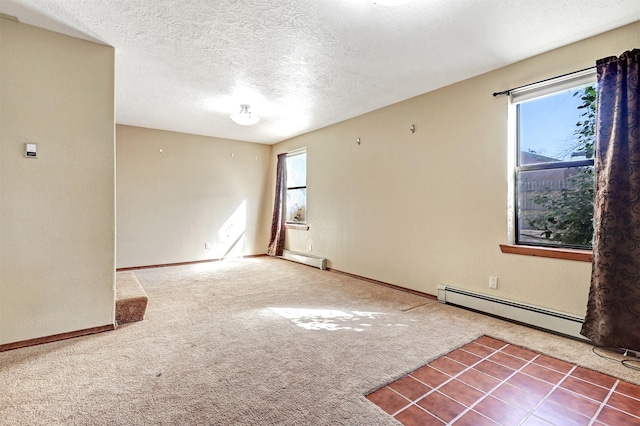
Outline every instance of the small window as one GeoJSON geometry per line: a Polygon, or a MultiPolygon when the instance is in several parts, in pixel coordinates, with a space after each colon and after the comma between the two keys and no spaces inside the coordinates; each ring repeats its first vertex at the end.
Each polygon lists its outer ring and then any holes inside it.
{"type": "Polygon", "coordinates": [[[595,78],[591,75],[576,82],[564,82],[555,91],[553,81],[538,88],[539,92],[530,89],[523,96],[513,93],[513,101],[516,106],[516,145],[515,178],[516,218],[515,243],[520,244],[564,248],[591,249],[593,233],[594,175],[594,160],[596,100],[595,78]]]}
{"type": "Polygon", "coordinates": [[[306,224],[306,212],[307,208],[306,197],[306,151],[301,151],[287,155],[286,161],[287,167],[287,186],[286,215],[286,222],[294,224],[306,224]]]}

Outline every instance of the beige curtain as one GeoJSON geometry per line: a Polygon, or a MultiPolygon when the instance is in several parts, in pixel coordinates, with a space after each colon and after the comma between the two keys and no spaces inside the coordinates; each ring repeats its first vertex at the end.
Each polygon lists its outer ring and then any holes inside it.
{"type": "Polygon", "coordinates": [[[278,155],[277,165],[276,188],[275,192],[274,209],[272,218],[271,235],[267,253],[270,256],[281,256],[283,253],[285,241],[286,208],[287,176],[287,170],[286,163],[287,153],[278,155]]]}
{"type": "Polygon", "coordinates": [[[592,275],[586,318],[581,333],[597,345],[636,350],[640,351],[640,120],[639,64],[640,48],[625,53],[618,58],[612,57],[597,61],[597,88],[598,92],[595,160],[596,190],[594,208],[594,236],[592,275]]]}

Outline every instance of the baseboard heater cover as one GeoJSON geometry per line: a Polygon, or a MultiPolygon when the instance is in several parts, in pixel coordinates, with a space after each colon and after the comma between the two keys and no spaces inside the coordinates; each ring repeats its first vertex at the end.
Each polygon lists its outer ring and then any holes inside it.
{"type": "Polygon", "coordinates": [[[283,253],[282,258],[288,260],[304,264],[310,266],[316,267],[322,270],[326,270],[327,259],[319,257],[295,252],[287,250],[284,250],[283,253]]]}
{"type": "Polygon", "coordinates": [[[584,319],[573,315],[524,304],[444,285],[438,285],[438,298],[440,302],[459,306],[496,316],[575,338],[583,341],[587,340],[580,332],[584,319]]]}

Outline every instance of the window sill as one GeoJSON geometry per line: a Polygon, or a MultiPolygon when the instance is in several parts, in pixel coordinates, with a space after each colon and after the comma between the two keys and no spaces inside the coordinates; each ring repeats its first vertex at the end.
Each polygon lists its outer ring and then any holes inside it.
{"type": "Polygon", "coordinates": [[[291,224],[287,223],[286,225],[285,223],[285,229],[290,229],[308,231],[309,229],[309,225],[303,224],[291,224]]]}
{"type": "Polygon", "coordinates": [[[500,247],[502,253],[516,254],[523,255],[542,257],[587,262],[592,262],[592,250],[565,249],[517,245],[509,245],[501,244],[500,247]]]}

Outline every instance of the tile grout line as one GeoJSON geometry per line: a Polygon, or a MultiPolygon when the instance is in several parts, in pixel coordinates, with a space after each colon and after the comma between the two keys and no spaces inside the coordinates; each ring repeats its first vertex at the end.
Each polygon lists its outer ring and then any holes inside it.
{"type": "MultiPolygon", "coordinates": [[[[479,360],[468,366],[452,357],[448,359],[465,367],[465,368],[438,385],[433,387],[412,375],[417,369],[402,377],[410,377],[430,389],[414,401],[389,386],[392,382],[385,386],[408,402],[408,403],[399,410],[392,414],[392,418],[415,405],[423,412],[449,425],[457,421],[480,403],[490,396],[512,407],[526,411],[526,415],[519,424],[521,425],[532,417],[539,418],[533,414],[543,403],[548,401],[553,404],[557,404],[549,399],[552,393],[560,388],[570,393],[600,404],[589,420],[588,426],[593,426],[599,416],[621,381],[618,377],[612,387],[608,389],[608,393],[602,402],[567,388],[561,386],[569,377],[607,390],[605,386],[580,377],[571,376],[579,366],[575,364],[565,373],[551,366],[535,363],[544,354],[538,353],[529,360],[503,350],[509,346],[518,347],[505,342],[502,347],[496,348],[480,343],[476,339],[468,344],[474,343],[493,351],[485,356],[480,355],[462,347],[457,349],[472,355],[477,356],[479,360]],[[465,407],[466,408],[448,423],[433,413],[417,404],[425,398],[440,390],[444,386],[459,378],[463,374],[469,372],[484,361],[488,361],[499,366],[515,370],[503,380],[480,370],[473,370],[499,381],[498,385],[486,392],[465,382],[462,383],[481,392],[482,396],[472,404],[468,405],[447,394],[441,394],[446,398],[465,407]],[[518,373],[536,380],[550,384],[552,387],[532,409],[527,410],[493,395],[494,391],[518,373]],[[563,374],[562,378],[554,384],[546,380],[522,371],[532,364],[563,374]],[[497,353],[501,353],[525,361],[524,365],[516,369],[489,358],[497,353]]],[[[440,373],[449,376],[449,373],[429,365],[434,361],[446,357],[452,351],[431,361],[418,369],[427,366],[440,373]]],[[[609,405],[611,409],[640,419],[640,417],[621,409],[609,405]]],[[[587,418],[584,413],[567,407],[568,411],[587,418]]],[[[474,413],[492,421],[496,421],[475,410],[474,413]]],[[[517,388],[530,393],[527,389],[517,388]]],[[[632,399],[637,400],[638,398],[628,396],[632,399]]]]}
{"type": "MultiPolygon", "coordinates": [[[[570,389],[563,388],[561,385],[569,376],[581,382],[587,383],[605,389],[607,389],[601,385],[579,377],[570,376],[579,366],[574,364],[568,372],[563,373],[555,369],[539,364],[533,362],[543,354],[538,353],[535,357],[517,371],[531,378],[551,384],[544,380],[521,371],[528,365],[533,364],[564,374],[564,377],[556,383],[552,385],[552,389],[543,397],[535,407],[528,411],[527,415],[520,424],[523,424],[526,420],[532,416],[534,411],[543,403],[549,400],[550,395],[559,388],[570,393],[600,404],[598,409],[589,419],[589,425],[592,425],[598,415],[610,397],[620,380],[616,378],[614,386],[609,391],[609,393],[602,403],[588,396],[576,392],[570,389]]],[[[566,408],[572,412],[587,418],[585,414],[570,408],[566,408]]],[[[639,417],[632,414],[614,407],[610,408],[637,417],[639,417]]],[[[495,396],[493,397],[497,399],[517,408],[520,408],[495,396]]],[[[503,381],[504,384],[513,374],[503,381]]]]}
{"type": "Polygon", "coordinates": [[[614,384],[609,390],[608,394],[600,404],[598,408],[590,420],[589,425],[588,423],[589,426],[593,425],[599,415],[602,411],[608,400],[609,400],[615,389],[618,385],[620,381],[620,380],[616,378],[616,382],[614,384]]]}
{"type": "MultiPolygon", "coordinates": [[[[506,378],[505,380],[500,381],[500,383],[493,388],[487,392],[483,391],[479,389],[478,390],[482,392],[483,395],[477,400],[469,406],[464,405],[467,407],[447,424],[452,424],[470,411],[472,411],[474,407],[482,401],[486,399],[492,392],[505,382],[506,378]]],[[[487,356],[483,358],[472,366],[468,367],[471,369],[483,361],[489,361],[489,357],[494,355],[500,352],[510,344],[506,343],[502,347],[498,349],[494,349],[494,352],[487,356]]],[[[478,414],[493,421],[493,419],[490,419],[481,413],[478,414]]],[[[514,371],[508,378],[512,377],[517,371],[514,371]]],[[[478,389],[472,386],[469,385],[475,389],[478,389]]],[[[486,374],[481,372],[479,373],[486,374]]]]}
{"type": "MultiPolygon", "coordinates": [[[[571,369],[566,373],[562,379],[552,386],[551,390],[547,392],[547,394],[530,410],[529,410],[528,414],[525,418],[521,424],[534,414],[532,413],[543,404],[543,403],[547,401],[549,397],[556,389],[560,388],[560,384],[564,382],[571,374],[571,373],[577,369],[577,365],[573,365],[571,369]]],[[[542,419],[545,420],[547,419],[542,419]]]]}
{"type": "MultiPolygon", "coordinates": [[[[563,373],[564,377],[556,384],[554,384],[551,390],[531,411],[529,417],[543,402],[547,401],[553,391],[557,390],[559,388],[569,393],[598,404],[599,406],[595,413],[589,417],[582,412],[565,406],[570,411],[589,419],[588,425],[592,425],[610,398],[618,384],[622,381],[618,377],[612,387],[607,387],[584,378],[574,376],[570,375],[577,369],[581,367],[574,363],[572,367],[567,373],[563,373]],[[562,387],[561,384],[565,382],[568,377],[570,377],[580,382],[592,385],[609,391],[603,401],[599,401],[591,397],[578,392],[574,390],[562,387]]],[[[640,417],[628,412],[609,405],[612,409],[632,416],[640,419],[640,417]]],[[[550,403],[561,405],[553,401],[549,401],[550,403]]],[[[560,371],[550,368],[558,373],[560,371]]],[[[533,376],[529,376],[537,379],[539,379],[533,376]]],[[[637,398],[629,397],[633,399],[637,398]]]]}
{"type": "MultiPolygon", "coordinates": [[[[490,390],[486,392],[483,391],[484,395],[471,405],[464,411],[451,421],[452,422],[456,421],[465,414],[470,411],[481,402],[490,396],[491,396],[513,407],[518,408],[524,411],[521,407],[518,407],[492,395],[493,392],[502,385],[506,384],[507,380],[508,380],[524,369],[524,368],[533,363],[533,361],[541,355],[538,352],[535,357],[528,361],[522,358],[506,353],[506,354],[526,361],[524,365],[517,369],[514,369],[514,372],[504,379],[501,379],[498,385],[497,385],[490,390]]],[[[506,347],[510,345],[508,343],[500,349],[495,352],[499,352],[506,347]]],[[[525,417],[525,419],[528,417],[531,411],[529,411],[525,417]]],[[[489,420],[495,421],[493,418],[489,420]]],[[[481,415],[483,413],[477,413],[481,415]]],[[[526,376],[533,377],[528,375],[526,376]]]]}
{"type": "MultiPolygon", "coordinates": [[[[511,346],[518,347],[505,342],[505,345],[498,349],[487,346],[475,341],[469,343],[476,343],[494,350],[492,353],[482,358],[478,361],[464,370],[455,375],[452,379],[447,381],[435,388],[427,394],[415,401],[416,402],[429,395],[456,377],[472,369],[477,365],[484,361],[488,361],[515,371],[502,380],[481,371],[477,370],[479,372],[500,381],[495,387],[486,392],[468,384],[467,385],[482,392],[484,394],[478,400],[469,406],[446,395],[451,400],[467,407],[447,424],[451,424],[473,409],[477,405],[488,397],[491,396],[496,399],[507,404],[512,407],[525,411],[523,408],[519,407],[492,395],[494,391],[508,380],[518,373],[521,373],[528,377],[538,380],[541,380],[522,371],[522,370],[528,366],[535,363],[533,362],[542,355],[539,353],[535,353],[535,355],[532,359],[528,360],[512,354],[503,351],[506,347],[511,346]],[[489,359],[489,358],[497,353],[501,353],[521,360],[526,362],[520,367],[515,369],[489,359]]],[[[526,420],[530,416],[533,410],[529,410],[525,419],[526,420]]],[[[494,420],[476,411],[480,415],[494,422],[494,420]]],[[[458,348],[464,351],[472,354],[478,356],[478,355],[464,349],[458,348]]],[[[577,367],[575,366],[569,371],[572,371],[577,367]]],[[[549,367],[552,371],[558,371],[549,367]]],[[[549,368],[543,366],[540,367],[549,368]]]]}
{"type": "MultiPolygon", "coordinates": [[[[571,376],[571,378],[577,381],[591,385],[609,391],[611,387],[595,383],[589,380],[574,376],[571,376]]],[[[562,387],[562,391],[563,390],[575,395],[579,396],[592,402],[599,404],[602,402],[587,395],[585,395],[574,390],[562,387]]],[[[578,365],[574,365],[570,372],[573,372],[576,368],[583,368],[578,365]]],[[[610,376],[618,381],[620,379],[614,378],[616,377],[610,376]]],[[[571,375],[567,372],[567,376],[571,375]]],[[[564,378],[563,380],[560,382],[564,382],[564,378]]]]}
{"type": "MultiPolygon", "coordinates": [[[[409,408],[410,406],[415,405],[414,402],[394,389],[392,388],[388,385],[384,386],[388,388],[392,391],[397,394],[406,400],[407,400],[408,404],[404,406],[390,416],[394,417],[398,414],[409,408]]],[[[399,379],[398,379],[393,382],[389,383],[390,384],[394,383],[398,380],[401,380],[399,379]]],[[[408,376],[403,376],[406,377],[408,376]]]]}
{"type": "MultiPolygon", "coordinates": [[[[602,410],[606,405],[613,410],[620,412],[635,418],[640,419],[640,417],[634,414],[624,410],[618,408],[614,406],[608,405],[606,404],[615,391],[618,385],[621,381],[616,378],[616,381],[605,398],[596,412],[593,417],[592,422],[595,421],[596,417],[600,414],[602,410]]],[[[631,399],[637,400],[638,399],[627,395],[623,393],[618,394],[631,399]]]]}
{"type": "MultiPolygon", "coordinates": [[[[584,395],[573,390],[562,387],[561,384],[569,377],[579,381],[585,383],[604,389],[608,389],[606,387],[583,378],[572,376],[570,375],[579,367],[577,364],[573,364],[571,369],[565,373],[550,367],[532,362],[543,354],[538,354],[535,358],[531,360],[531,363],[544,368],[547,368],[565,376],[555,384],[550,383],[545,380],[528,374],[522,371],[522,374],[537,380],[539,380],[552,385],[553,387],[533,409],[531,409],[527,417],[530,417],[537,408],[550,397],[551,393],[559,388],[569,393],[601,405],[601,402],[591,397],[584,395]]],[[[583,413],[567,407],[568,410],[574,413],[587,417],[588,416],[583,413]]],[[[514,407],[514,405],[497,397],[494,397],[514,407]]],[[[550,401],[552,403],[557,404],[556,402],[550,401]]],[[[522,367],[523,369],[526,365],[522,367]]]]}
{"type": "MultiPolygon", "coordinates": [[[[492,348],[488,346],[480,344],[485,347],[492,349],[494,351],[489,355],[481,359],[470,366],[465,366],[466,368],[457,373],[436,387],[433,387],[413,376],[409,373],[405,377],[410,376],[415,380],[431,389],[420,397],[414,401],[412,401],[405,397],[411,403],[399,410],[392,415],[394,417],[410,407],[411,405],[415,405],[419,408],[436,418],[442,420],[416,403],[432,394],[442,387],[451,382],[464,373],[470,370],[475,366],[487,359],[487,357],[493,355],[508,346],[509,344],[505,343],[505,345],[499,349],[492,348]]],[[[449,374],[434,367],[430,367],[429,363],[424,365],[429,367],[445,375],[449,376],[449,374]]],[[[481,357],[478,355],[472,353],[461,348],[457,348],[459,349],[476,356],[481,357]]],[[[452,401],[460,403],[447,395],[442,394],[446,397],[452,400],[452,401]]],[[[449,354],[447,353],[436,359],[436,360],[445,357],[449,354]]],[[[463,365],[463,364],[451,358],[453,361],[463,365]]],[[[469,343],[475,343],[475,340],[469,343]]],[[[412,373],[418,370],[416,368],[412,373]]],[[[394,392],[398,393],[395,389],[394,392]]],[[[434,360],[430,362],[436,361],[434,360]]]]}

